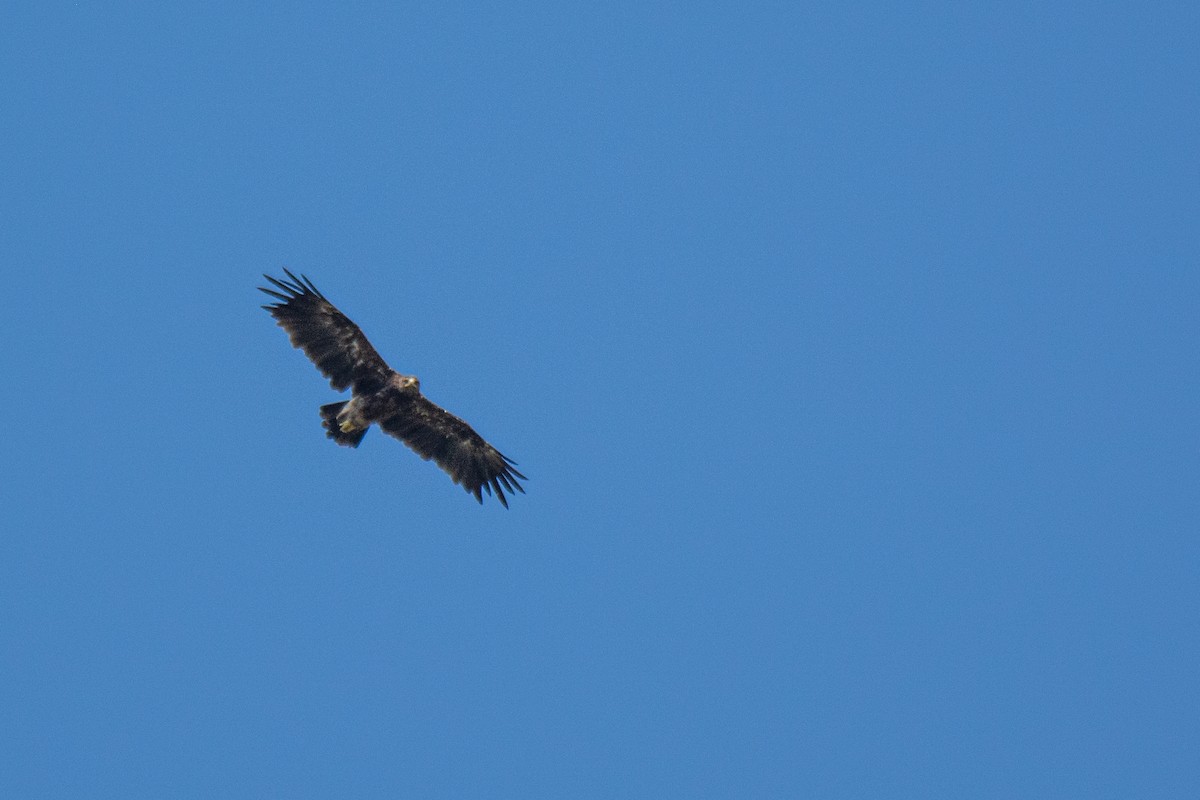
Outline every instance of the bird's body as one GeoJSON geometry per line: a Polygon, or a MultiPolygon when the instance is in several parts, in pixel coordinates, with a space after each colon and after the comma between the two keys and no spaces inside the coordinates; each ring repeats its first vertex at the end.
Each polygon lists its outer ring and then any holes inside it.
{"type": "Polygon", "coordinates": [[[511,461],[483,439],[466,422],[423,397],[417,377],[402,374],[390,368],[358,328],[317,290],[305,275],[298,278],[285,269],[289,281],[263,276],[281,291],[259,287],[280,302],[263,306],[288,334],[293,346],[302,349],[338,391],[353,390],[351,399],[321,406],[320,411],[327,436],[342,446],[357,447],[370,426],[374,423],[425,459],[433,460],[482,504],[482,490],[492,494],[507,508],[505,491],[525,493],[517,479],[526,480],[511,461]]]}

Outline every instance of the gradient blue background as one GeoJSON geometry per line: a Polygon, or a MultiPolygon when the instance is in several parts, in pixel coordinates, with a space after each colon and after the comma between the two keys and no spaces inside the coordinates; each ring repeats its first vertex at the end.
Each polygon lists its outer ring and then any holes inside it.
{"type": "Polygon", "coordinates": [[[0,17],[4,420],[0,555],[0,795],[13,798],[444,797],[1193,798],[1200,795],[1200,519],[1197,343],[1200,339],[1200,14],[1195,3],[427,3],[403,4],[8,4],[0,17]],[[532,478],[510,511],[476,504],[438,470],[374,431],[356,452],[323,439],[315,407],[337,397],[260,308],[260,272],[306,272],[433,399],[469,420],[532,478]]]}

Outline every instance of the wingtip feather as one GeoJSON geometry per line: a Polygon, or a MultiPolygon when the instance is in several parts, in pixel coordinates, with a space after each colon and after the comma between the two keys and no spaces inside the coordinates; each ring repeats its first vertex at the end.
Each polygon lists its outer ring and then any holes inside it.
{"type": "Polygon", "coordinates": [[[308,290],[318,298],[325,299],[322,293],[316,288],[314,283],[308,277],[302,273],[301,277],[308,290]]]}
{"type": "Polygon", "coordinates": [[[292,299],[299,294],[293,286],[284,281],[268,275],[264,275],[272,284],[288,293],[288,299],[292,299]]]}

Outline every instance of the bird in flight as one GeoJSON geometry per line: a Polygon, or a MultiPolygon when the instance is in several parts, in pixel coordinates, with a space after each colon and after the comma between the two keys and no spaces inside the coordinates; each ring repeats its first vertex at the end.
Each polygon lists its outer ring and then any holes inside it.
{"type": "Polygon", "coordinates": [[[529,480],[515,468],[516,464],[487,442],[463,420],[430,401],[420,391],[420,381],[414,376],[404,375],[390,368],[357,326],[322,295],[305,275],[298,278],[285,268],[288,281],[263,274],[275,288],[257,287],[280,302],[262,306],[288,334],[293,346],[303,351],[338,391],[352,390],[351,399],[321,406],[319,410],[326,436],[340,445],[357,448],[371,424],[377,424],[386,433],[398,439],[424,459],[431,460],[482,504],[482,490],[495,497],[508,509],[506,493],[525,492],[518,480],[529,480]]]}

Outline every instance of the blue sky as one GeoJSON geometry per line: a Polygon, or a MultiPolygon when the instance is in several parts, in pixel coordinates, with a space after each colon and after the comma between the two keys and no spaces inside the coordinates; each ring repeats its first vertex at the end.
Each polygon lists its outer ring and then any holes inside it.
{"type": "Polygon", "coordinates": [[[1200,575],[1197,398],[1200,282],[1200,14],[1193,3],[530,3],[510,4],[18,4],[0,23],[0,239],[6,296],[4,500],[0,507],[0,795],[36,797],[1195,797],[1200,790],[1200,575]],[[310,276],[430,398],[467,419],[531,478],[510,509],[477,505],[438,470],[376,431],[355,452],[323,438],[315,408],[338,397],[260,308],[260,275],[287,267],[310,276]]]}

